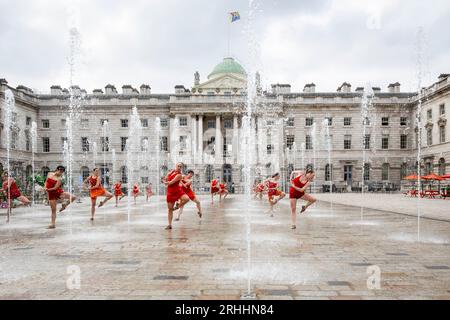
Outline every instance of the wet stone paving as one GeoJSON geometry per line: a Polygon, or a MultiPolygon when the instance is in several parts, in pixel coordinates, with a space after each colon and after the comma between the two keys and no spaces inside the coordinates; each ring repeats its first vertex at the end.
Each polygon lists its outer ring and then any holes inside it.
{"type": "Polygon", "coordinates": [[[188,204],[180,222],[175,222],[173,231],[166,231],[167,217],[165,202],[153,199],[147,204],[141,198],[128,215],[126,198],[117,209],[112,202],[97,211],[96,222],[89,221],[89,204],[87,199],[73,205],[71,209],[58,217],[56,230],[46,230],[50,217],[49,208],[43,205],[16,209],[9,224],[5,224],[5,209],[0,212],[0,299],[238,299],[247,292],[248,270],[246,213],[251,219],[251,289],[261,299],[450,299],[450,222],[422,219],[419,226],[417,218],[379,211],[319,202],[304,216],[299,216],[296,230],[290,230],[289,200],[284,200],[278,206],[275,216],[271,218],[265,201],[253,200],[249,202],[244,196],[233,195],[222,204],[211,205],[207,197],[201,197],[205,215],[200,222],[192,203],[188,204]]]}

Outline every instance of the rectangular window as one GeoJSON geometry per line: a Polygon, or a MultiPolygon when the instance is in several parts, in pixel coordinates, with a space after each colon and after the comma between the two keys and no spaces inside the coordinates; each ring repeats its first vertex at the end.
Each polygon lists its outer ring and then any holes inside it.
{"type": "Polygon", "coordinates": [[[42,120],[42,128],[45,129],[49,129],[50,127],[50,121],[48,120],[42,120]]]}
{"type": "Polygon", "coordinates": [[[141,183],[144,184],[148,184],[149,182],[149,177],[141,177],[141,183]]]}
{"type": "Polygon", "coordinates": [[[439,107],[439,113],[442,117],[443,114],[444,116],[446,112],[445,111],[445,104],[441,104],[439,107]]]}
{"type": "Polygon", "coordinates": [[[180,146],[180,150],[186,150],[187,148],[187,136],[180,136],[179,139],[180,146]]]}
{"type": "Polygon", "coordinates": [[[309,117],[305,119],[305,126],[306,126],[308,127],[313,125],[314,119],[310,117],[309,117]]]}
{"type": "Polygon", "coordinates": [[[326,117],[325,119],[327,120],[327,124],[328,126],[332,126],[333,120],[333,118],[331,117],[326,117]]]}
{"type": "Polygon", "coordinates": [[[382,117],[382,121],[380,122],[382,122],[382,126],[389,126],[389,117],[382,117]]]}
{"type": "Polygon", "coordinates": [[[100,121],[100,125],[103,126],[106,124],[104,123],[108,123],[108,119],[101,119],[100,121]]]}
{"type": "Polygon", "coordinates": [[[128,124],[129,120],[127,119],[121,119],[121,128],[128,128],[128,124]]]}
{"type": "Polygon", "coordinates": [[[289,117],[286,122],[286,126],[290,127],[294,127],[295,125],[295,118],[293,117],[289,117]]]}
{"type": "Polygon", "coordinates": [[[167,152],[168,150],[168,137],[164,136],[162,137],[160,137],[160,150],[163,151],[167,152]]]}
{"type": "Polygon", "coordinates": [[[351,122],[352,118],[350,117],[345,117],[344,120],[344,126],[351,126],[351,122]]]}
{"type": "Polygon", "coordinates": [[[10,144],[11,149],[17,149],[17,133],[16,131],[12,131],[11,133],[11,137],[10,144]]]}
{"type": "Polygon", "coordinates": [[[370,148],[371,135],[370,134],[366,134],[363,138],[364,142],[363,140],[364,148],[365,150],[369,150],[370,148]]]}
{"type": "Polygon", "coordinates": [[[369,117],[365,117],[365,119],[363,121],[363,125],[365,126],[369,126],[371,125],[371,121],[369,117]]]}
{"type": "Polygon", "coordinates": [[[350,150],[351,148],[351,144],[352,136],[350,135],[345,135],[344,138],[344,149],[346,150],[350,150]]]}
{"type": "Polygon", "coordinates": [[[382,149],[385,149],[383,150],[389,149],[389,136],[387,135],[383,135],[382,138],[382,149]]]}
{"type": "Polygon", "coordinates": [[[26,132],[25,130],[25,145],[26,151],[30,151],[31,147],[30,131],[29,133],[28,129],[26,132]]]}
{"type": "Polygon", "coordinates": [[[61,119],[61,127],[65,128],[66,126],[66,119],[61,119]]]}
{"type": "Polygon", "coordinates": [[[401,117],[400,120],[400,126],[407,126],[407,117],[401,117]]]}
{"type": "Polygon", "coordinates": [[[306,135],[305,144],[306,151],[307,150],[312,150],[313,148],[312,141],[312,137],[310,135],[306,135]]]}
{"type": "Polygon", "coordinates": [[[227,119],[229,120],[224,120],[224,128],[227,129],[231,129],[233,128],[233,124],[232,120],[227,119]]]}
{"type": "Polygon", "coordinates": [[[61,147],[63,151],[66,144],[68,148],[67,141],[68,143],[68,141],[67,137],[62,137],[61,140],[61,147]]]}
{"type": "Polygon", "coordinates": [[[428,109],[427,112],[427,118],[428,120],[432,120],[432,109],[428,109]]]}
{"type": "Polygon", "coordinates": [[[407,140],[408,136],[406,135],[401,135],[400,138],[400,148],[403,149],[407,149],[407,140]]]}
{"type": "Polygon", "coordinates": [[[127,147],[127,142],[128,138],[126,137],[121,137],[121,150],[122,152],[126,151],[127,147]]]}
{"type": "Polygon", "coordinates": [[[370,164],[366,163],[364,165],[364,181],[369,181],[370,179],[370,164]]]}
{"type": "Polygon", "coordinates": [[[147,137],[143,137],[141,140],[141,151],[143,152],[147,152],[149,149],[149,139],[147,137]]]}
{"type": "Polygon", "coordinates": [[[168,126],[168,119],[166,118],[161,118],[160,120],[160,124],[161,128],[167,128],[168,126]]]}
{"type": "Polygon", "coordinates": [[[109,152],[109,137],[101,137],[101,142],[102,152],[109,152]]]}
{"type": "Polygon", "coordinates": [[[31,117],[26,117],[26,125],[29,126],[30,126],[32,121],[31,117]]]}
{"type": "Polygon", "coordinates": [[[43,152],[45,153],[49,153],[50,151],[50,138],[46,137],[44,137],[42,138],[43,148],[43,152]]]}
{"type": "Polygon", "coordinates": [[[212,129],[216,127],[216,121],[212,120],[208,120],[207,123],[207,129],[212,129]]]}
{"type": "Polygon", "coordinates": [[[267,154],[269,155],[273,154],[274,150],[274,145],[272,144],[268,144],[267,147],[267,154]]]}
{"type": "Polygon", "coordinates": [[[148,123],[148,119],[141,119],[141,126],[144,128],[148,128],[149,124],[148,123]]]}
{"type": "Polygon", "coordinates": [[[427,130],[427,145],[430,146],[433,144],[432,133],[432,129],[430,128],[428,129],[427,130]]]}
{"type": "Polygon", "coordinates": [[[292,150],[293,146],[295,142],[295,136],[293,135],[287,135],[286,138],[286,145],[288,149],[292,150]]]}
{"type": "Polygon", "coordinates": [[[184,127],[186,127],[188,122],[188,121],[187,117],[180,117],[179,120],[179,126],[184,127]]]}
{"type": "Polygon", "coordinates": [[[441,126],[439,127],[440,137],[440,143],[445,143],[446,141],[446,136],[445,132],[446,130],[446,126],[441,126]]]}
{"type": "Polygon", "coordinates": [[[87,137],[83,137],[82,136],[81,141],[82,152],[89,152],[89,141],[87,137]]]}

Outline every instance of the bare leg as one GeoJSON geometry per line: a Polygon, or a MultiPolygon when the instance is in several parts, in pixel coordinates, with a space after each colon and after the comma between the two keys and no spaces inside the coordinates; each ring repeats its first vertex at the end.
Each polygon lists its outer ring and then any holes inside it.
{"type": "Polygon", "coordinates": [[[168,207],[168,226],[164,229],[169,230],[173,229],[172,228],[173,212],[173,210],[175,203],[169,203],[169,202],[167,203],[168,207]]]}
{"type": "Polygon", "coordinates": [[[295,229],[296,227],[296,209],[297,199],[290,199],[291,215],[291,217],[292,227],[290,228],[295,229]]]}
{"type": "Polygon", "coordinates": [[[119,197],[117,196],[115,196],[116,203],[115,207],[119,207],[118,206],[119,197]]]}
{"type": "Polygon", "coordinates": [[[94,198],[92,199],[91,197],[91,221],[94,221],[95,212],[96,204],[96,198],[94,198]]]}
{"type": "Polygon", "coordinates": [[[307,201],[307,203],[306,205],[302,207],[302,212],[305,212],[308,207],[309,207],[317,201],[315,198],[308,194],[306,194],[301,198],[306,201],[307,201]]]}
{"type": "Polygon", "coordinates": [[[105,205],[109,200],[113,198],[113,195],[111,193],[107,192],[106,191],[104,195],[105,199],[99,204],[99,208],[105,205]]]}
{"type": "Polygon", "coordinates": [[[51,209],[51,223],[48,229],[55,229],[56,227],[56,217],[57,205],[56,200],[49,200],[49,204],[51,209]]]}
{"type": "Polygon", "coordinates": [[[17,198],[24,206],[29,206],[31,203],[31,201],[27,198],[25,196],[21,196],[17,198]]]}
{"type": "Polygon", "coordinates": [[[211,193],[211,204],[214,204],[214,193],[211,193]]]}
{"type": "Polygon", "coordinates": [[[62,199],[68,200],[68,202],[64,203],[63,204],[59,212],[61,213],[62,212],[73,202],[76,200],[76,197],[68,193],[64,193],[59,197],[62,199]]]}
{"type": "Polygon", "coordinates": [[[223,200],[225,200],[226,196],[227,197],[229,193],[228,191],[223,192],[225,193],[223,200]]]}
{"type": "MultiPolygon", "coordinates": [[[[181,207],[179,210],[179,212],[177,218],[176,217],[175,221],[179,221],[184,209],[184,207],[181,207]]],[[[178,206],[179,208],[179,203],[178,206]]]]}
{"type": "Polygon", "coordinates": [[[196,198],[193,200],[196,205],[198,212],[199,217],[202,218],[202,210],[200,201],[196,198]]]}

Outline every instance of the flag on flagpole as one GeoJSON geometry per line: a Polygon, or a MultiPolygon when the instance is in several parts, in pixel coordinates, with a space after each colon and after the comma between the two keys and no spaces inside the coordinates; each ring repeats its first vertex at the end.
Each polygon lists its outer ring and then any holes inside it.
{"type": "Polygon", "coordinates": [[[240,20],[240,16],[239,12],[235,11],[237,12],[230,12],[231,22],[232,23],[236,21],[240,20]]]}

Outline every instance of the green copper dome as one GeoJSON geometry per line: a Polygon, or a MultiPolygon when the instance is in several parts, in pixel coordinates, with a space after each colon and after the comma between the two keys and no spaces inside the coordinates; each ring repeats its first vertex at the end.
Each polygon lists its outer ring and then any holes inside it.
{"type": "Polygon", "coordinates": [[[231,57],[227,57],[229,58],[224,58],[224,59],[221,63],[216,66],[212,72],[208,77],[208,79],[212,77],[217,75],[231,73],[243,75],[244,75],[245,77],[246,73],[243,67],[231,57]]]}

